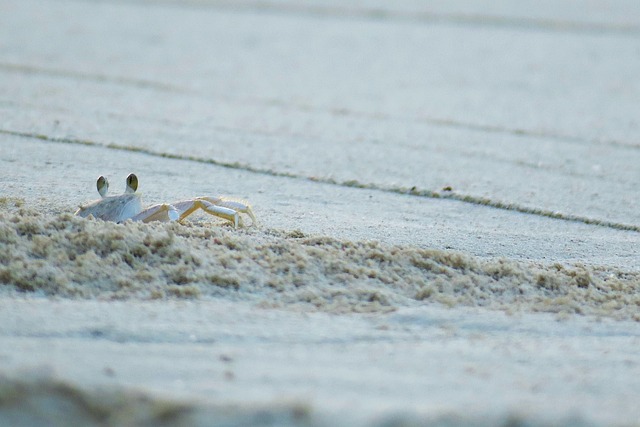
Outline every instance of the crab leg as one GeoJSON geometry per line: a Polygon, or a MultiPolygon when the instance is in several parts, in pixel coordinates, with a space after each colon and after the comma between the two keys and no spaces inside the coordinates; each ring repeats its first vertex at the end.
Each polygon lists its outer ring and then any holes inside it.
{"type": "Polygon", "coordinates": [[[252,221],[252,225],[257,223],[256,219],[252,210],[250,206],[246,202],[242,202],[233,200],[229,200],[222,198],[203,197],[199,197],[198,200],[206,201],[215,205],[221,207],[229,208],[239,213],[243,213],[249,216],[252,221]]]}
{"type": "Polygon", "coordinates": [[[165,222],[178,220],[180,213],[174,206],[167,204],[160,204],[149,207],[131,218],[132,221],[141,221],[146,223],[152,221],[160,221],[165,222]]]}
{"type": "Polygon", "coordinates": [[[239,224],[242,225],[242,221],[237,211],[231,208],[216,205],[206,200],[198,198],[190,200],[180,201],[173,204],[180,214],[178,221],[181,221],[197,210],[200,209],[210,214],[227,220],[233,223],[235,229],[239,224]]]}

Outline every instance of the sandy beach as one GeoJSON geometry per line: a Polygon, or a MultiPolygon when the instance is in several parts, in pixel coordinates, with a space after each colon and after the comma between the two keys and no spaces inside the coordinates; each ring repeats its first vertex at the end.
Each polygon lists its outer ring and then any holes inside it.
{"type": "Polygon", "coordinates": [[[640,426],[640,214],[637,208],[640,157],[639,82],[640,6],[630,1],[510,2],[333,1],[0,0],[0,425],[363,426],[640,426]],[[96,178],[108,176],[111,196],[125,192],[125,177],[134,171],[145,206],[201,196],[225,196],[251,204],[259,223],[240,227],[200,212],[179,223],[108,222],[73,216],[78,207],[98,198],[96,178]]]}

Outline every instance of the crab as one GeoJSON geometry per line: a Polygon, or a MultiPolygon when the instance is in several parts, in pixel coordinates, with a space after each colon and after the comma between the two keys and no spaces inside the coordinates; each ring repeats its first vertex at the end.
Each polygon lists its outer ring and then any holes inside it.
{"type": "Polygon", "coordinates": [[[251,220],[252,225],[258,223],[249,204],[220,197],[200,197],[179,201],[169,204],[159,204],[143,209],[141,201],[141,194],[136,192],[138,185],[138,177],[132,173],[126,179],[126,188],[124,194],[112,196],[107,196],[109,185],[108,180],[103,176],[98,177],[96,185],[101,198],[82,206],[74,214],[81,217],[92,216],[103,220],[121,223],[128,220],[145,222],[158,221],[182,221],[188,216],[200,209],[209,214],[222,218],[231,222],[235,228],[243,225],[241,214],[246,214],[251,220]]]}

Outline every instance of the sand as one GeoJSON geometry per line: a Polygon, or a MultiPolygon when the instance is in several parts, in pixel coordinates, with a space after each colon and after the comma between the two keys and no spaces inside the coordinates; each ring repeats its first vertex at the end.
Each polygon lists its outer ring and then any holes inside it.
{"type": "Polygon", "coordinates": [[[112,301],[29,298],[1,298],[0,302],[3,370],[7,371],[0,394],[0,416],[28,422],[34,415],[54,422],[62,416],[119,426],[118,420],[138,421],[141,425],[154,424],[164,414],[180,425],[203,425],[202,418],[225,425],[245,425],[248,418],[259,425],[423,425],[429,421],[439,425],[634,425],[636,413],[638,322],[599,320],[580,316],[558,321],[554,315],[535,313],[514,315],[474,308],[448,308],[431,305],[399,309],[391,313],[345,314],[266,308],[224,298],[205,300],[168,299],[151,301],[129,300],[112,301]],[[68,408],[62,415],[58,407],[68,408]]]}
{"type": "Polygon", "coordinates": [[[481,258],[459,252],[350,240],[258,227],[235,229],[226,223],[201,217],[186,223],[113,223],[61,214],[41,214],[14,197],[0,200],[0,280],[4,374],[0,379],[0,424],[79,423],[90,425],[357,425],[365,426],[412,425],[626,425],[637,416],[635,400],[638,335],[638,275],[611,267],[552,264],[481,258]]]}
{"type": "Polygon", "coordinates": [[[0,281],[3,293],[14,295],[19,292],[77,298],[124,299],[204,298],[217,297],[252,301],[264,306],[305,310],[319,310],[338,313],[387,311],[427,303],[484,307],[512,312],[553,312],[562,315],[582,314],[640,321],[640,296],[637,292],[640,282],[639,273],[587,266],[541,265],[511,261],[507,259],[485,260],[458,252],[385,245],[375,241],[351,241],[322,236],[308,236],[297,229],[289,232],[251,227],[240,230],[207,224],[115,223],[77,218],[68,213],[48,218],[24,207],[22,202],[2,199],[3,210],[0,214],[0,281]]]}
{"type": "MultiPolygon", "coordinates": [[[[179,425],[200,426],[220,425],[225,426],[301,426],[362,425],[362,421],[346,415],[338,417],[319,416],[305,403],[290,404],[284,403],[246,408],[194,405],[179,401],[170,401],[158,399],[143,393],[118,389],[85,390],[59,380],[40,377],[25,381],[16,381],[0,377],[2,384],[0,391],[0,421],[4,424],[17,427],[39,425],[75,425],[94,426],[111,425],[115,426],[130,425],[171,426],[179,425]]],[[[444,415],[436,417],[397,415],[390,415],[377,420],[369,420],[365,425],[380,427],[399,426],[406,427],[427,425],[436,427],[516,425],[564,426],[575,427],[592,425],[576,417],[570,417],[552,422],[534,417],[512,414],[505,416],[466,417],[462,415],[444,415]]]]}
{"type": "Polygon", "coordinates": [[[176,425],[407,426],[415,425],[640,426],[640,250],[638,92],[638,2],[622,0],[581,2],[419,1],[169,0],[0,0],[0,425],[176,425]],[[78,207],[98,197],[94,183],[100,174],[109,177],[112,195],[123,191],[126,175],[136,172],[145,206],[199,196],[226,196],[251,202],[261,227],[237,228],[201,213],[182,224],[110,223],[72,216],[78,207]]]}

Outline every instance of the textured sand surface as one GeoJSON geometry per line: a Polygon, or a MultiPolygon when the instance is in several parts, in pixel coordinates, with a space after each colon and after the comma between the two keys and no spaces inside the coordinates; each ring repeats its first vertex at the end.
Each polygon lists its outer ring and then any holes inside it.
{"type": "Polygon", "coordinates": [[[13,203],[13,212],[0,213],[0,282],[5,293],[25,292],[49,296],[119,299],[135,298],[152,299],[174,296],[186,298],[221,297],[259,302],[263,305],[343,312],[385,311],[431,301],[453,306],[459,305],[478,306],[514,311],[547,311],[568,314],[587,314],[640,321],[639,273],[585,266],[566,267],[558,263],[546,266],[500,259],[484,260],[457,252],[384,245],[374,241],[355,242],[322,236],[306,236],[298,230],[287,232],[255,229],[237,230],[213,225],[113,223],[74,217],[70,214],[48,217],[31,210],[15,207],[16,202],[0,200],[6,210],[13,203]]]}

